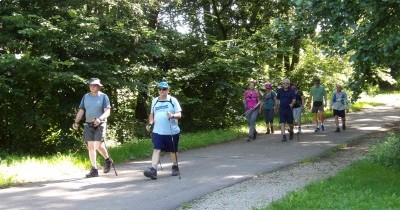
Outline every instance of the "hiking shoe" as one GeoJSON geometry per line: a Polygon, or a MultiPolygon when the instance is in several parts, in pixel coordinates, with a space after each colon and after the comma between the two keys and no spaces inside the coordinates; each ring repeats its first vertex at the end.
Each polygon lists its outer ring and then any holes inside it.
{"type": "Polygon", "coordinates": [[[89,173],[87,175],[86,173],[86,178],[98,177],[99,175],[98,174],[98,170],[93,167],[92,167],[89,173]]]}
{"type": "Polygon", "coordinates": [[[324,131],[325,131],[324,125],[321,125],[321,130],[324,131]]]}
{"type": "Polygon", "coordinates": [[[108,158],[109,159],[106,159],[104,168],[103,172],[106,173],[108,173],[110,171],[111,165],[112,163],[113,165],[113,163],[112,159],[108,158]]]}
{"type": "Polygon", "coordinates": [[[148,168],[148,169],[144,171],[144,176],[147,177],[151,178],[152,180],[156,180],[157,178],[157,170],[152,167],[148,168]]]}
{"type": "Polygon", "coordinates": [[[292,132],[290,132],[289,136],[289,140],[293,140],[294,136],[294,133],[292,132]]]}
{"type": "Polygon", "coordinates": [[[287,140],[286,135],[283,135],[282,142],[286,142],[287,140]]]}
{"type": "Polygon", "coordinates": [[[342,130],[346,130],[346,126],[344,124],[342,127],[342,130]]]}
{"type": "Polygon", "coordinates": [[[336,132],[340,132],[340,128],[338,126],[335,131],[336,132]]]}
{"type": "Polygon", "coordinates": [[[173,165],[172,168],[172,172],[171,176],[175,176],[179,175],[179,167],[176,165],[177,166],[173,165]]]}
{"type": "Polygon", "coordinates": [[[320,130],[320,128],[316,128],[315,131],[315,132],[319,132],[320,130]]]}

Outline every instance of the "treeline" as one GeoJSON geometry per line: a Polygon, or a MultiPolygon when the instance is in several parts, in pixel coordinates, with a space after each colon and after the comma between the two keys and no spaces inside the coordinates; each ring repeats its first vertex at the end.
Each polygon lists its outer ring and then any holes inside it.
{"type": "Polygon", "coordinates": [[[104,85],[104,90],[110,97],[113,108],[109,125],[117,141],[122,142],[147,135],[144,129],[151,97],[156,95],[155,84],[164,78],[172,85],[172,92],[181,102],[184,110],[181,124],[184,131],[228,127],[236,124],[242,111],[242,93],[251,79],[261,83],[268,80],[279,86],[282,77],[288,77],[306,90],[311,86],[313,77],[321,77],[324,84],[331,90],[334,83],[341,82],[353,91],[353,100],[364,90],[377,89],[380,85],[391,86],[398,77],[400,50],[399,2],[394,0],[380,1],[365,1],[361,4],[341,1],[308,1],[210,0],[203,1],[103,0],[92,1],[86,0],[57,1],[1,0],[0,5],[0,122],[0,147],[3,152],[16,153],[47,154],[72,150],[81,147],[80,134],[71,131],[70,127],[79,102],[83,94],[88,91],[86,83],[88,78],[99,77],[104,85]]]}

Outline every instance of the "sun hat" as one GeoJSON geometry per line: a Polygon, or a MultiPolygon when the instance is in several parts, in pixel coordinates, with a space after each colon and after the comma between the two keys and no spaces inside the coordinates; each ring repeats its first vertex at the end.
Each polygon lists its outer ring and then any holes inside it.
{"type": "Polygon", "coordinates": [[[98,85],[102,87],[103,86],[100,82],[100,79],[96,78],[91,78],[89,81],[89,85],[98,85]]]}
{"type": "Polygon", "coordinates": [[[169,88],[169,86],[167,82],[163,81],[159,83],[158,83],[157,87],[160,88],[169,88]]]}

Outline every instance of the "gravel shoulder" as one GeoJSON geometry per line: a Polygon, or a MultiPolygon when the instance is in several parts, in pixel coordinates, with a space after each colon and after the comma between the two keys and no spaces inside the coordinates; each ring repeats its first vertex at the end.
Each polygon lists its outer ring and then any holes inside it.
{"type": "MultiPolygon", "coordinates": [[[[290,192],[298,190],[315,181],[322,180],[334,175],[339,171],[345,168],[354,162],[363,158],[366,156],[370,147],[388,135],[388,132],[378,132],[373,134],[369,134],[361,138],[354,140],[349,144],[326,153],[322,156],[315,159],[296,164],[268,173],[260,174],[252,178],[235,185],[225,188],[207,195],[184,205],[180,209],[202,210],[207,209],[217,210],[234,209],[243,210],[268,206],[273,201],[279,200],[290,192]]],[[[399,125],[395,125],[391,129],[398,129],[399,125]]]]}

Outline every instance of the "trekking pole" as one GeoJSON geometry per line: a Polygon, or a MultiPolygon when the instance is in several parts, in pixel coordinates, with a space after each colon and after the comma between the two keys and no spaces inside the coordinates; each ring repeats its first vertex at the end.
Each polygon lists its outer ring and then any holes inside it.
{"type": "MultiPolygon", "coordinates": [[[[103,141],[105,148],[106,149],[109,156],[109,158],[111,158],[112,159],[108,149],[106,145],[105,139],[103,137],[103,141]]],[[[113,160],[111,164],[114,170],[116,176],[118,176],[117,172],[114,165],[114,164],[113,160]]]]}
{"type": "Polygon", "coordinates": [[[174,137],[173,139],[172,127],[171,122],[169,119],[169,124],[171,136],[172,144],[175,156],[176,163],[178,168],[178,178],[181,179],[181,175],[180,173],[178,161],[177,148],[175,146],[174,137]]]}

